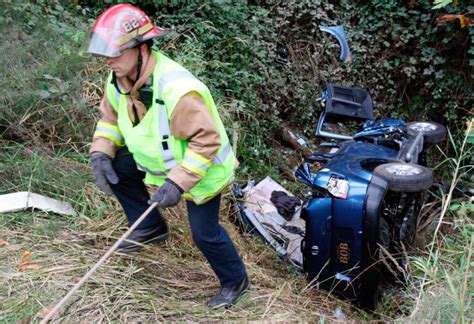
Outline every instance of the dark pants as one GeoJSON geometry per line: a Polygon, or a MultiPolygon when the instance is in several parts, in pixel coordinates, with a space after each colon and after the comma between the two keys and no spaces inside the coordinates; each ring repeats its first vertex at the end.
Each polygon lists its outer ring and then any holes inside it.
{"type": "MultiPolygon", "coordinates": [[[[220,194],[204,204],[198,205],[191,201],[187,201],[188,216],[190,224],[193,240],[204,255],[219,279],[221,287],[230,287],[240,283],[246,274],[245,267],[225,229],[219,224],[218,219],[220,203],[220,194]]],[[[133,224],[149,206],[147,203],[149,195],[143,182],[145,173],[137,169],[135,161],[125,146],[118,151],[113,162],[113,167],[119,179],[119,183],[115,185],[110,184],[115,195],[122,206],[128,219],[129,225],[133,224]]],[[[164,221],[158,209],[154,209],[137,228],[142,229],[159,225],[164,221]]]]}

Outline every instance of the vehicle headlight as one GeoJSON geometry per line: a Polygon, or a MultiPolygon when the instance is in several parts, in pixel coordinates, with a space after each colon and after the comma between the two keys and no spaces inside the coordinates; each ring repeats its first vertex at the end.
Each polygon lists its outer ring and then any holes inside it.
{"type": "Polygon", "coordinates": [[[327,186],[328,187],[326,187],[330,194],[337,198],[346,199],[348,194],[349,186],[349,181],[345,180],[346,179],[341,179],[333,175],[329,180],[327,186]]]}

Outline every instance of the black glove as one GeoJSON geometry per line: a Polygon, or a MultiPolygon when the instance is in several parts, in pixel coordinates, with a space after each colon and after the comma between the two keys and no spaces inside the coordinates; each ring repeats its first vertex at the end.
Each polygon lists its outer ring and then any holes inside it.
{"type": "Polygon", "coordinates": [[[288,196],[285,192],[281,191],[273,191],[271,194],[271,202],[273,202],[278,211],[278,213],[284,217],[287,221],[291,220],[295,212],[297,206],[301,205],[301,202],[296,197],[288,196]]]}
{"type": "Polygon", "coordinates": [[[158,202],[158,207],[163,208],[171,207],[177,205],[181,198],[181,194],[184,192],[179,186],[169,179],[166,179],[166,182],[153,194],[148,202],[150,204],[155,203],[153,202],[158,202]]]}
{"type": "Polygon", "coordinates": [[[100,190],[108,195],[112,195],[112,191],[108,183],[117,184],[119,180],[112,166],[112,158],[106,154],[101,152],[94,152],[91,156],[92,165],[93,169],[93,175],[100,190]]]}

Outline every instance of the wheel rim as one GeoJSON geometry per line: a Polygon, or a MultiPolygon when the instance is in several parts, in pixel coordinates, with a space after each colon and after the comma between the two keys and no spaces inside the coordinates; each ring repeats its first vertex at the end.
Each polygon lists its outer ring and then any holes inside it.
{"type": "Polygon", "coordinates": [[[433,131],[437,129],[437,126],[431,123],[424,122],[420,122],[418,123],[414,123],[409,125],[409,128],[417,132],[421,132],[422,131],[424,132],[429,131],[433,131]]]}
{"type": "Polygon", "coordinates": [[[405,176],[416,175],[421,173],[421,169],[411,165],[399,164],[398,164],[387,167],[386,171],[391,174],[396,175],[405,176]]]}

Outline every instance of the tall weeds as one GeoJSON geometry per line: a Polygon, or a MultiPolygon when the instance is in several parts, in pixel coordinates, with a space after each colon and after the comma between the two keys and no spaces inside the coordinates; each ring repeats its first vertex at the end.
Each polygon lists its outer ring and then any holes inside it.
{"type": "Polygon", "coordinates": [[[446,157],[444,162],[451,166],[452,179],[449,191],[442,195],[442,205],[427,253],[420,256],[412,257],[413,275],[410,282],[413,287],[418,287],[418,293],[415,288],[410,296],[414,299],[414,307],[409,318],[413,320],[420,320],[465,323],[473,321],[473,307],[472,300],[474,289],[473,273],[474,265],[472,258],[474,246],[474,223],[472,217],[473,210],[472,182],[468,182],[471,177],[474,166],[472,158],[473,126],[473,120],[469,120],[466,126],[466,131],[461,141],[457,141],[450,133],[450,142],[456,155],[450,158],[446,157]],[[457,199],[453,200],[453,193],[460,190],[457,199]]]}

